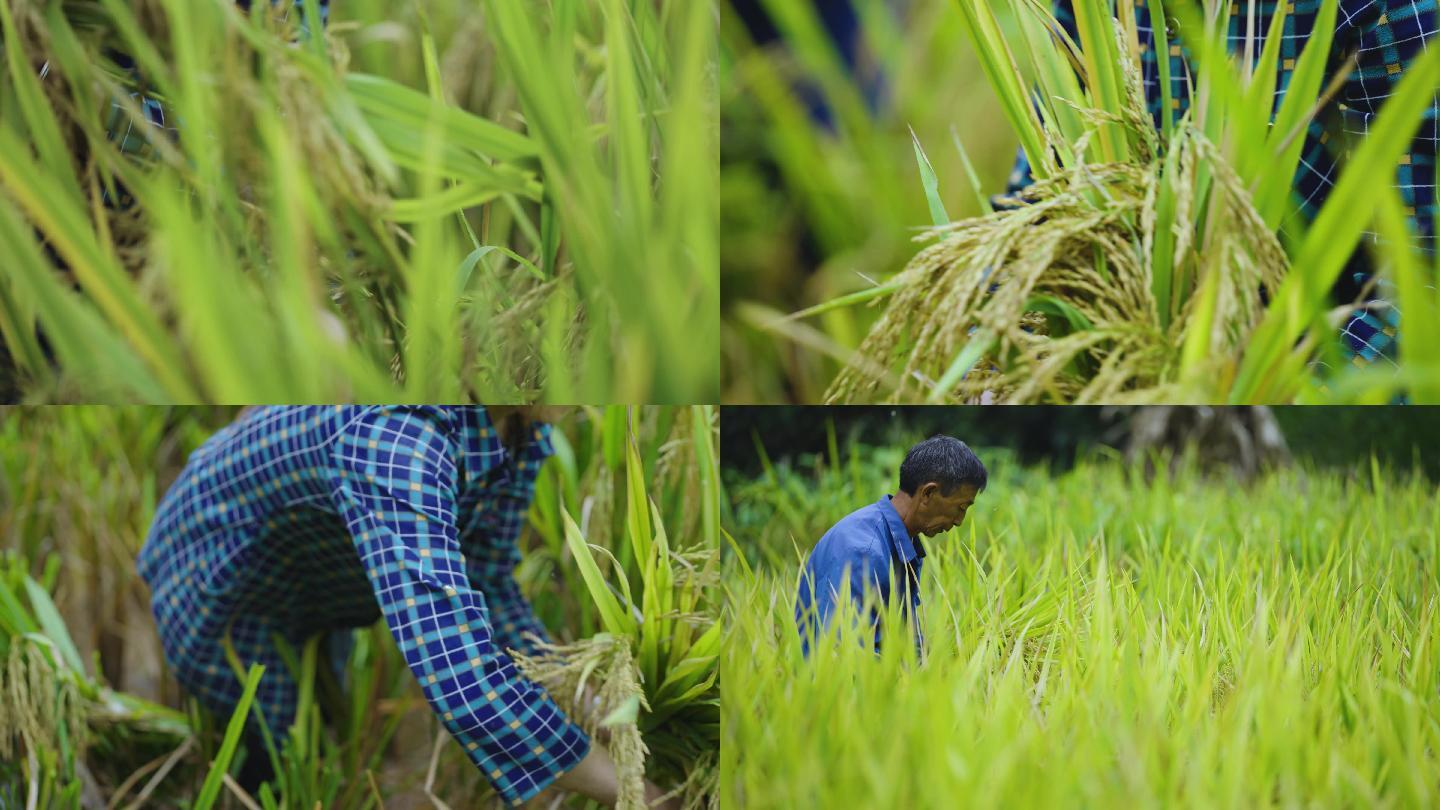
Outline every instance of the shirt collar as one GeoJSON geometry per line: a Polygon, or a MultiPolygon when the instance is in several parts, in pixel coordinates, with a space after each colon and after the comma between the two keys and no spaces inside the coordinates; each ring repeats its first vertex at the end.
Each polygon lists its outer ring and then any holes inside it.
{"type": "Polygon", "coordinates": [[[883,515],[894,546],[904,562],[908,564],[925,557],[925,550],[917,537],[912,537],[892,503],[890,494],[886,494],[877,502],[877,506],[883,515]]]}

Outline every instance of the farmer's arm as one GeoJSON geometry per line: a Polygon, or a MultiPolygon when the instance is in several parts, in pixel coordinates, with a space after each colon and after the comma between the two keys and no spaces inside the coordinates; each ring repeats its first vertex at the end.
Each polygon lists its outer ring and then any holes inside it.
{"type": "Polygon", "coordinates": [[[454,446],[426,417],[403,409],[385,409],[369,413],[337,438],[333,451],[336,468],[333,497],[352,534],[387,623],[435,713],[508,803],[527,800],[582,763],[590,749],[590,740],[537,685],[522,676],[507,655],[494,643],[484,596],[469,585],[457,537],[454,446]]]}
{"type": "Polygon", "coordinates": [[[535,653],[534,644],[526,638],[532,634],[543,641],[549,641],[549,635],[520,590],[513,574],[520,557],[518,542],[534,492],[534,482],[538,467],[553,451],[550,441],[550,425],[537,424],[531,426],[529,441],[534,443],[523,458],[518,459],[515,480],[480,499],[464,542],[468,578],[486,595],[496,640],[502,649],[516,649],[527,654],[535,653]]]}
{"type": "Polygon", "coordinates": [[[470,581],[486,595],[496,640],[502,649],[515,649],[526,654],[536,653],[535,646],[529,637],[533,635],[544,642],[550,642],[550,636],[521,591],[513,575],[520,558],[517,540],[531,501],[508,495],[499,495],[480,500],[484,515],[477,515],[477,524],[487,535],[467,543],[467,573],[470,581]]]}

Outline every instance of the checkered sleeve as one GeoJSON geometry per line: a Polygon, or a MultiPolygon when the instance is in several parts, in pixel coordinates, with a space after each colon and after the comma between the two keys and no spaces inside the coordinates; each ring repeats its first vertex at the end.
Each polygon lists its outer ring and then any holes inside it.
{"type": "Polygon", "coordinates": [[[385,619],[428,701],[452,734],[505,800],[518,806],[579,763],[589,751],[589,739],[536,684],[523,677],[495,642],[484,594],[469,585],[458,538],[455,487],[458,476],[455,444],[423,412],[402,408],[382,408],[367,412],[338,434],[333,451],[336,468],[333,497],[353,537],[385,619]]]}
{"type": "Polygon", "coordinates": [[[494,488],[478,501],[472,525],[473,536],[466,538],[467,572],[472,582],[484,592],[489,603],[498,643],[505,649],[513,648],[532,656],[538,651],[528,637],[532,634],[547,643],[551,638],[516,582],[514,572],[520,558],[518,543],[535,490],[535,484],[541,465],[554,451],[550,440],[551,426],[538,423],[532,427],[526,451],[515,460],[515,470],[507,482],[494,488]]]}
{"type": "Polygon", "coordinates": [[[505,492],[481,499],[477,509],[475,531],[484,535],[467,544],[467,574],[471,582],[484,593],[488,602],[496,641],[502,649],[515,649],[527,654],[535,654],[535,645],[527,637],[532,634],[545,642],[551,638],[520,589],[513,573],[521,557],[517,542],[530,502],[529,498],[505,492]]]}

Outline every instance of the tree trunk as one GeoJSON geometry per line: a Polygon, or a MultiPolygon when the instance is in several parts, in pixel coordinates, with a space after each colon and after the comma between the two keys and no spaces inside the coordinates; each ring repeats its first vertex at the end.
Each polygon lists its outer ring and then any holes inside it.
{"type": "Polygon", "coordinates": [[[1245,482],[1266,469],[1288,463],[1291,458],[1285,439],[1271,410],[1263,406],[1147,406],[1109,409],[1110,413],[1121,418],[1122,441],[1127,459],[1133,463],[1144,462],[1148,473],[1153,473],[1156,460],[1167,459],[1172,473],[1189,452],[1203,469],[1208,472],[1223,471],[1245,482]]]}

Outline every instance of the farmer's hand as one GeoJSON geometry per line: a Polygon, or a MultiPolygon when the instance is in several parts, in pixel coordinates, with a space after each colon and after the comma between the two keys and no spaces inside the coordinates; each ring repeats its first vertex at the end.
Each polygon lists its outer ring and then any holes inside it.
{"type": "MultiPolygon", "coordinates": [[[[603,746],[593,745],[588,753],[576,767],[557,778],[555,784],[565,790],[583,795],[609,807],[614,807],[618,800],[619,792],[618,775],[613,761],[603,746]]],[[[645,795],[647,804],[665,810],[679,810],[681,804],[678,798],[670,798],[659,804],[651,804],[666,793],[647,780],[645,784],[645,795]]]]}
{"type": "Polygon", "coordinates": [[[586,796],[608,807],[614,807],[618,799],[619,788],[616,767],[604,747],[599,745],[592,745],[588,753],[576,767],[558,777],[554,783],[565,790],[586,796]]]}

